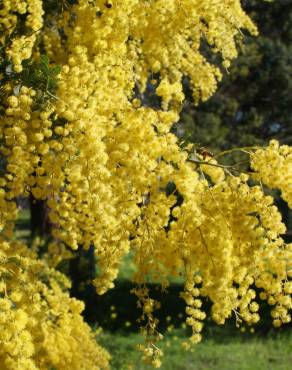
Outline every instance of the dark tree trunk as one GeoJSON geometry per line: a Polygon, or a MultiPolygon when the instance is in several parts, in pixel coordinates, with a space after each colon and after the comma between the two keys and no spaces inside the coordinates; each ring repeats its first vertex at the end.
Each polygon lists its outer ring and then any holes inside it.
{"type": "Polygon", "coordinates": [[[30,194],[29,204],[30,202],[31,222],[31,236],[32,238],[36,236],[47,237],[50,235],[51,226],[48,215],[48,207],[47,207],[45,202],[41,200],[37,200],[31,195],[30,194]]]}
{"type": "Polygon", "coordinates": [[[88,307],[96,295],[95,288],[91,285],[91,281],[96,277],[96,265],[94,253],[94,247],[92,246],[87,250],[79,249],[76,253],[74,258],[70,259],[69,264],[69,273],[71,281],[71,296],[84,301],[87,307],[88,307]]]}

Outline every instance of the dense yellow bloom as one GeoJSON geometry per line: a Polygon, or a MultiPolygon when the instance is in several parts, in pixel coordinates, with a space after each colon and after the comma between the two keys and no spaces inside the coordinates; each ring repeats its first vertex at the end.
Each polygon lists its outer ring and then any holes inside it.
{"type": "Polygon", "coordinates": [[[290,208],[292,207],[292,148],[286,145],[280,146],[276,140],[273,140],[267,149],[259,149],[253,154],[251,163],[252,167],[255,172],[254,178],[261,181],[269,187],[281,190],[283,199],[287,202],[290,208]]]}
{"type": "MultiPolygon", "coordinates": [[[[93,281],[98,294],[103,294],[114,285],[122,258],[131,250],[137,269],[134,279],[138,286],[135,290],[146,325],[144,331],[153,342],[160,339],[154,312],[160,305],[149,296],[145,283],[148,277],[155,279],[165,288],[171,276],[184,275],[185,287],[182,297],[186,303],[187,322],[193,333],[185,347],[200,341],[205,314],[201,308],[200,295],[212,300],[212,318],[221,325],[233,313],[239,325],[243,320],[251,326],[259,320],[254,283],[261,291],[260,296],[273,306],[272,315],[276,327],[290,321],[291,297],[291,245],[286,245],[280,235],[286,231],[271,197],[265,196],[260,186],[250,186],[246,175],[234,176],[212,158],[192,160],[187,151],[181,149],[169,128],[177,121],[184,100],[182,80],[185,75],[190,79],[196,104],[212,95],[221,76],[219,69],[208,62],[200,52],[202,37],[208,42],[213,52],[221,53],[225,68],[236,55],[236,41],[243,27],[256,34],[256,29],[242,9],[238,0],[158,0],[113,0],[109,2],[80,0],[60,14],[48,15],[50,27],[41,29],[44,17],[41,0],[12,1],[5,0],[0,11],[0,27],[7,36],[16,27],[18,16],[26,13],[26,27],[32,31],[13,40],[6,51],[16,73],[21,72],[23,61],[40,54],[40,43],[54,63],[62,66],[56,94],[48,105],[39,108],[37,92],[27,86],[10,86],[10,94],[5,103],[6,112],[0,118],[1,155],[5,157],[5,172],[0,179],[0,225],[3,236],[0,245],[1,281],[0,320],[8,329],[1,332],[0,361],[6,369],[46,369],[50,366],[66,370],[108,368],[108,356],[94,341],[93,335],[81,318],[82,305],[67,295],[65,278],[54,269],[61,260],[68,257],[64,245],[73,249],[94,247],[101,274],[93,281]],[[16,197],[30,194],[46,202],[50,210],[54,238],[45,257],[40,260],[25,246],[12,241],[13,222],[17,216],[16,197]],[[162,101],[161,107],[151,108],[145,103],[143,95],[151,79],[153,88],[162,101]],[[169,195],[166,190],[169,184],[174,184],[175,190],[169,195]],[[177,193],[183,198],[182,204],[178,204],[177,193]],[[160,76],[154,82],[153,75],[160,76]],[[13,279],[7,278],[12,271],[13,279]]],[[[282,190],[283,197],[291,206],[291,149],[272,143],[269,148],[255,151],[250,157],[255,177],[268,185],[282,190]]],[[[145,360],[159,368],[162,352],[148,343],[142,348],[145,360]]]]}
{"type": "Polygon", "coordinates": [[[34,45],[37,39],[37,34],[43,26],[43,17],[42,0],[26,0],[22,1],[14,0],[4,0],[0,12],[1,17],[0,20],[0,27],[1,33],[5,35],[7,32],[12,33],[17,26],[17,22],[19,19],[16,15],[26,15],[26,18],[24,26],[29,32],[25,35],[13,39],[11,45],[7,51],[7,55],[12,61],[15,72],[22,72],[22,61],[28,59],[31,57],[34,45]]]}
{"type": "Polygon", "coordinates": [[[51,367],[62,369],[82,369],[86,370],[93,369],[107,369],[109,356],[101,347],[96,344],[96,339],[89,327],[83,320],[81,313],[84,307],[83,303],[69,297],[68,289],[69,283],[63,275],[48,267],[45,262],[40,261],[27,247],[17,242],[9,243],[0,238],[0,277],[1,281],[0,316],[1,327],[6,329],[0,332],[0,357],[1,369],[6,370],[25,369],[46,370],[51,367]]]}

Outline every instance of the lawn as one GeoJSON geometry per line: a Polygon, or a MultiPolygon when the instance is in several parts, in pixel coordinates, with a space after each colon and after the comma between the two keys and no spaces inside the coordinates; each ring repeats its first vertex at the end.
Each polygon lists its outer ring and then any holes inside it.
{"type": "MultiPolygon", "coordinates": [[[[290,370],[292,367],[292,333],[284,332],[277,335],[269,335],[265,337],[252,336],[226,336],[222,327],[221,332],[221,341],[219,335],[215,335],[214,338],[206,338],[199,344],[194,347],[193,352],[186,351],[181,348],[181,344],[185,336],[181,331],[177,330],[164,340],[161,346],[165,353],[161,369],[168,370],[290,370]]],[[[143,339],[140,335],[132,333],[117,333],[103,332],[100,337],[100,341],[110,352],[112,356],[112,370],[142,370],[151,369],[151,367],[142,363],[139,352],[135,348],[138,343],[142,343],[143,339]]]]}

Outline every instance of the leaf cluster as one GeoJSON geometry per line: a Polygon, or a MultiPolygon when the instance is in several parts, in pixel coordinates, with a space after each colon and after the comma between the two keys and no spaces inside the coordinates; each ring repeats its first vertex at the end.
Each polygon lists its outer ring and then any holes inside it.
{"type": "Polygon", "coordinates": [[[13,70],[13,66],[10,60],[5,56],[5,48],[3,45],[0,49],[0,105],[3,110],[7,96],[13,92],[16,96],[19,92],[21,87],[24,86],[32,88],[36,91],[36,98],[34,103],[35,105],[34,109],[44,108],[50,101],[57,98],[54,94],[56,92],[58,80],[58,76],[61,71],[61,67],[58,65],[54,66],[50,66],[49,59],[46,55],[42,55],[38,61],[30,60],[23,61],[23,72],[17,73],[13,70]]]}

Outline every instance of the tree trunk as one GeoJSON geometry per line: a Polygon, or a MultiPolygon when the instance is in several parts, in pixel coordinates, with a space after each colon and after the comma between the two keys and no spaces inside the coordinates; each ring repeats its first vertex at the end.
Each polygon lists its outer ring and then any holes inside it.
{"type": "Polygon", "coordinates": [[[48,209],[45,202],[41,200],[36,200],[31,194],[29,200],[30,205],[31,219],[31,237],[33,238],[36,236],[44,237],[48,237],[50,234],[51,228],[50,221],[48,215],[48,209]]]}

